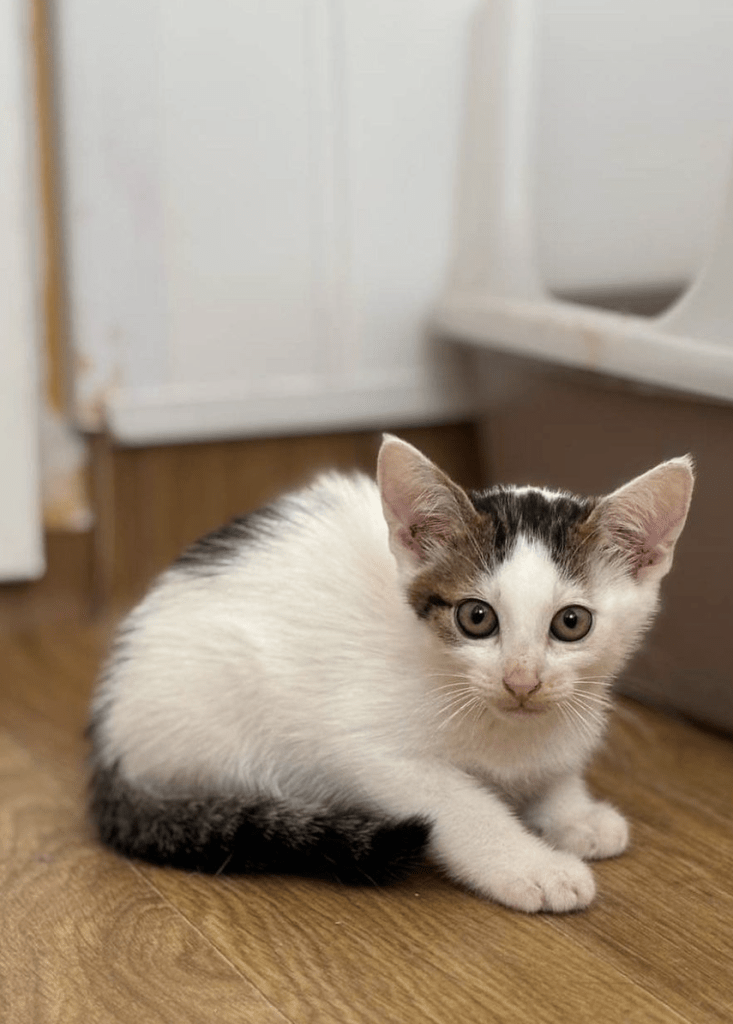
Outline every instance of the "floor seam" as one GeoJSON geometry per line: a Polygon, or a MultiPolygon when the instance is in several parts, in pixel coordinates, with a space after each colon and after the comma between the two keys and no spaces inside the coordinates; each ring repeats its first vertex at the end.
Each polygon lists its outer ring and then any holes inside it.
{"type": "Polygon", "coordinates": [[[144,882],[164,903],[168,907],[180,917],[186,924],[195,933],[227,963],[235,973],[258,993],[267,1005],[284,1020],[292,1024],[297,1024],[276,1005],[247,974],[238,967],[225,952],[203,932],[170,898],[164,894],[146,874],[132,862],[127,863],[134,874],[144,882]]]}
{"type": "MultiPolygon", "coordinates": [[[[613,962],[611,958],[603,955],[602,950],[598,950],[593,953],[601,963],[615,971],[629,982],[646,993],[677,1018],[681,1022],[688,1024],[700,1024],[699,1020],[691,1019],[673,1007],[661,996],[647,985],[643,984],[641,979],[632,975],[619,964],[613,962]]],[[[580,948],[588,952],[587,946],[577,937],[573,933],[562,927],[561,923],[547,917],[543,922],[549,927],[571,941],[580,948]]]]}

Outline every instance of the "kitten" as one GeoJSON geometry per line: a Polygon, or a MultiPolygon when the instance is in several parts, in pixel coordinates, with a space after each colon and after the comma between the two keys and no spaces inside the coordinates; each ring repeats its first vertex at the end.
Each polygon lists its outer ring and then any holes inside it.
{"type": "Polygon", "coordinates": [[[92,813],[103,841],[126,855],[203,872],[298,872],[380,884],[400,876],[426,852],[454,879],[507,906],[523,911],[569,911],[589,905],[596,887],[585,860],[619,855],[628,845],[628,824],[613,807],[590,797],[581,776],[605,729],[613,678],[642,638],[657,609],[659,588],[687,515],[694,480],[689,457],[664,463],[604,498],[592,500],[530,487],[497,487],[467,494],[411,445],[386,435],[379,456],[377,485],[363,476],[325,475],[305,489],[235,521],[193,544],[159,580],[121,627],[94,698],[90,732],[93,744],[92,813]]]}

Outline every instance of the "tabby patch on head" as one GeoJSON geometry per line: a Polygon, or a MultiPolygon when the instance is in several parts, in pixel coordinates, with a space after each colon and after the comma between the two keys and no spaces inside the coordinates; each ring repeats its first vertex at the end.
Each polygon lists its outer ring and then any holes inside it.
{"type": "Polygon", "coordinates": [[[577,497],[536,488],[512,488],[498,487],[486,491],[469,493],[469,497],[478,511],[489,520],[491,532],[489,543],[492,564],[502,561],[511,553],[520,535],[543,544],[560,571],[572,578],[583,578],[587,575],[590,544],[596,532],[589,519],[597,503],[594,499],[577,497]]]}
{"type": "MultiPolygon", "coordinates": [[[[427,567],[417,573],[408,587],[408,599],[420,618],[433,620],[442,638],[448,642],[456,642],[460,637],[454,628],[445,626],[445,609],[453,609],[470,594],[480,594],[484,578],[496,573],[500,565],[512,557],[521,538],[544,548],[562,577],[579,581],[587,579],[596,531],[589,519],[596,505],[594,500],[533,488],[498,487],[479,492],[467,492],[476,514],[461,526],[443,547],[435,547],[427,567]]],[[[482,622],[471,635],[490,636],[488,625],[482,622]]],[[[480,617],[481,610],[474,607],[474,618],[480,617]]]]}

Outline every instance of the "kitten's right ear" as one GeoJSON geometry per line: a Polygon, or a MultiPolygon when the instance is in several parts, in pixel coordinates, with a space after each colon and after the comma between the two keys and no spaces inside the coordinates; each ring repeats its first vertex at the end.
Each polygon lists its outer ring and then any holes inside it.
{"type": "Polygon", "coordinates": [[[413,446],[391,435],[385,434],[378,458],[377,480],[381,496],[384,515],[389,529],[390,548],[400,568],[407,571],[414,571],[431,560],[446,544],[452,534],[475,518],[476,514],[465,492],[413,446]]]}

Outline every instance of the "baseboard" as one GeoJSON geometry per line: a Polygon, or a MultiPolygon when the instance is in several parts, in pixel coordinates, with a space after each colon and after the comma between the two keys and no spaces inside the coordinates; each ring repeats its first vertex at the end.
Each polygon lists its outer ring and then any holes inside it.
{"type": "Polygon", "coordinates": [[[93,589],[94,541],[91,531],[54,531],[45,533],[46,571],[42,578],[35,581],[0,585],[0,631],[5,631],[47,626],[57,623],[89,621],[93,614],[93,589]]]}

